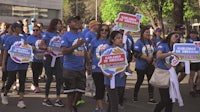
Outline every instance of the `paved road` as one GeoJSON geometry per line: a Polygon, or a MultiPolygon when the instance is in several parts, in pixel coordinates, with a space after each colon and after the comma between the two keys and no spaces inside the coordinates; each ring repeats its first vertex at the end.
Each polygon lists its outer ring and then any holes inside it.
{"type": "MultiPolygon", "coordinates": [[[[41,102],[42,102],[44,95],[44,83],[42,80],[40,83],[41,88],[42,92],[37,94],[33,93],[30,89],[31,81],[31,73],[29,70],[28,75],[28,77],[26,85],[26,92],[25,99],[24,99],[27,106],[27,108],[25,109],[20,109],[16,106],[18,98],[19,97],[15,94],[17,93],[9,93],[9,104],[7,105],[2,105],[0,102],[0,112],[67,112],[65,107],[61,108],[55,107],[49,107],[43,106],[41,102]]],[[[126,90],[124,107],[126,107],[122,110],[119,111],[122,112],[153,112],[155,105],[147,104],[148,99],[147,90],[147,84],[146,79],[143,83],[143,85],[139,93],[139,101],[135,103],[131,102],[133,91],[133,87],[136,81],[135,72],[133,76],[128,78],[127,83],[126,90]]],[[[187,84],[186,85],[188,78],[187,76],[182,83],[180,85],[180,89],[182,94],[183,100],[185,105],[183,107],[179,107],[177,103],[174,104],[173,112],[199,112],[200,108],[200,96],[199,96],[195,98],[190,97],[188,93],[188,88],[189,88],[187,84]]],[[[93,112],[93,111],[95,107],[95,100],[88,93],[82,98],[87,102],[79,107],[79,112],[93,112]]],[[[52,86],[52,95],[50,95],[52,102],[55,102],[55,83],[53,83],[52,86]]],[[[159,98],[158,90],[156,88],[155,93],[155,98],[158,102],[159,98]]],[[[62,95],[62,99],[66,104],[66,95],[62,95]]]]}

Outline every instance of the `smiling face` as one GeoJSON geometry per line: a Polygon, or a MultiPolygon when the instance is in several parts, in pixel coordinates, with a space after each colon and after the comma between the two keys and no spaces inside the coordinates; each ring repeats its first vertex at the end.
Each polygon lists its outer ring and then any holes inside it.
{"type": "Polygon", "coordinates": [[[102,26],[100,30],[100,37],[103,38],[107,38],[109,31],[109,30],[108,26],[102,26]]]}
{"type": "Polygon", "coordinates": [[[175,44],[173,43],[178,43],[180,38],[179,34],[174,34],[171,36],[170,43],[175,44]]]}
{"type": "Polygon", "coordinates": [[[80,20],[76,19],[73,19],[69,24],[70,29],[77,30],[79,30],[81,28],[81,24],[80,20]]]}

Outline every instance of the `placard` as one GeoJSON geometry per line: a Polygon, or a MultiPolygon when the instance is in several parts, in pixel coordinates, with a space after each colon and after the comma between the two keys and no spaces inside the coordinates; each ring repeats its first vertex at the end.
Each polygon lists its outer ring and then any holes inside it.
{"type": "Polygon", "coordinates": [[[25,44],[24,41],[16,41],[11,47],[8,51],[8,53],[9,53],[12,60],[17,63],[28,63],[32,61],[33,59],[33,52],[32,48],[29,44],[25,44]]]}
{"type": "Polygon", "coordinates": [[[112,78],[110,82],[110,87],[111,89],[115,88],[115,75],[118,73],[125,71],[125,70],[128,65],[127,59],[126,52],[125,50],[119,47],[114,47],[116,48],[112,48],[105,50],[107,51],[104,51],[100,58],[100,60],[98,64],[98,65],[101,69],[104,74],[108,75],[112,75],[112,78]]]}

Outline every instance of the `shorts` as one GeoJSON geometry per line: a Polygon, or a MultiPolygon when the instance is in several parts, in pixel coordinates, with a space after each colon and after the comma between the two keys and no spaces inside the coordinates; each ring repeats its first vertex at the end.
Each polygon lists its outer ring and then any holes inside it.
{"type": "Polygon", "coordinates": [[[196,72],[200,70],[200,63],[191,63],[190,65],[190,69],[191,71],[195,71],[196,72]]]}
{"type": "Polygon", "coordinates": [[[64,84],[64,93],[67,94],[76,92],[85,93],[86,83],[86,81],[85,70],[79,71],[70,70],[65,68],[63,68],[63,72],[64,84]]]}

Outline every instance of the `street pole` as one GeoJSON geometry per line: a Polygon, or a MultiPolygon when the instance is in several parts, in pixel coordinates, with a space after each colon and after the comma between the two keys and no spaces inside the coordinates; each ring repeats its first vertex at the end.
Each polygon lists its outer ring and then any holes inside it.
{"type": "Polygon", "coordinates": [[[97,22],[97,17],[98,13],[97,15],[98,11],[97,7],[98,3],[98,0],[96,0],[96,4],[95,11],[95,19],[97,22]]]}
{"type": "Polygon", "coordinates": [[[78,14],[78,0],[76,0],[76,4],[75,2],[76,6],[76,17],[78,14]]]}

